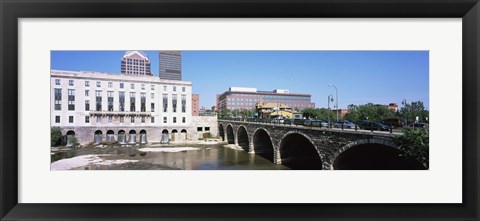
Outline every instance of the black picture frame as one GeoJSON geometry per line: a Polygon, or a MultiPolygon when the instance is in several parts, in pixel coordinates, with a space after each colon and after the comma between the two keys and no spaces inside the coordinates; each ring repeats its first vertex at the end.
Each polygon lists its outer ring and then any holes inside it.
{"type": "Polygon", "coordinates": [[[480,6],[477,0],[297,0],[259,0],[255,1],[223,0],[120,0],[116,1],[102,0],[98,1],[90,0],[0,0],[1,37],[0,82],[0,152],[1,156],[0,169],[0,214],[1,220],[206,220],[409,220],[479,220],[479,141],[478,136],[479,116],[479,74],[480,6]],[[462,80],[463,162],[463,204],[457,204],[22,204],[18,203],[18,94],[18,18],[76,18],[78,17],[98,18],[141,17],[211,17],[215,18],[238,17],[284,17],[288,18],[299,17],[360,17],[383,18],[401,17],[410,18],[440,18],[449,17],[462,18],[463,70],[462,80]]]}

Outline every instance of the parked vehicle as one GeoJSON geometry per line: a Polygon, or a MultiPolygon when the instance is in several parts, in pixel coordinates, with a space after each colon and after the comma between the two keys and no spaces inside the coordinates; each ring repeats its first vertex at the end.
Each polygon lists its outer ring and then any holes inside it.
{"type": "Polygon", "coordinates": [[[313,120],[306,119],[305,121],[304,119],[303,125],[306,126],[313,126],[311,125],[312,121],[313,120]]]}
{"type": "Polygon", "coordinates": [[[312,120],[310,125],[313,127],[328,127],[328,122],[324,120],[312,120]]]}
{"type": "Polygon", "coordinates": [[[283,124],[290,125],[293,123],[293,119],[285,119],[283,123],[283,124]]]}
{"type": "Polygon", "coordinates": [[[293,124],[298,125],[303,125],[304,124],[304,120],[302,119],[294,119],[293,124]]]}
{"type": "Polygon", "coordinates": [[[342,128],[342,124],[343,126],[343,128],[350,129],[351,129],[355,128],[355,124],[347,120],[341,120],[337,122],[333,125],[333,127],[338,128],[342,128]]]}
{"type": "Polygon", "coordinates": [[[417,128],[422,129],[428,127],[428,124],[426,123],[420,122],[416,122],[418,123],[410,124],[404,127],[405,128],[417,128]]]}
{"type": "Polygon", "coordinates": [[[397,118],[390,118],[382,120],[382,123],[386,125],[391,126],[394,128],[400,128],[404,126],[404,122],[401,119],[397,118]]]}
{"type": "Polygon", "coordinates": [[[357,124],[360,129],[371,130],[387,131],[391,129],[392,127],[379,122],[371,121],[367,120],[363,120],[357,123],[357,124]]]}

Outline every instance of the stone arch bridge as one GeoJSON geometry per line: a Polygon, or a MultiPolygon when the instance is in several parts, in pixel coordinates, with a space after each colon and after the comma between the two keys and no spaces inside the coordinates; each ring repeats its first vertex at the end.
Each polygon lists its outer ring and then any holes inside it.
{"type": "Polygon", "coordinates": [[[406,160],[399,157],[401,151],[398,146],[394,143],[392,138],[402,133],[377,132],[349,129],[349,130],[322,128],[316,128],[300,126],[226,120],[219,120],[219,135],[230,144],[234,144],[240,146],[246,151],[251,154],[256,154],[276,164],[282,164],[293,169],[421,169],[417,162],[406,162],[406,160]]]}

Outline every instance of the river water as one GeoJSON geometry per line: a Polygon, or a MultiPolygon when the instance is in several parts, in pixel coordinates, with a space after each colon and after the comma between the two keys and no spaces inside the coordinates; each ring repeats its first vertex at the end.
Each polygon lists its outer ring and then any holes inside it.
{"type": "Polygon", "coordinates": [[[268,160],[257,155],[249,154],[242,149],[233,145],[220,144],[202,145],[193,145],[186,145],[136,146],[131,147],[127,146],[116,146],[81,148],[52,152],[51,157],[51,170],[284,170],[289,168],[283,165],[277,165],[268,160]]]}

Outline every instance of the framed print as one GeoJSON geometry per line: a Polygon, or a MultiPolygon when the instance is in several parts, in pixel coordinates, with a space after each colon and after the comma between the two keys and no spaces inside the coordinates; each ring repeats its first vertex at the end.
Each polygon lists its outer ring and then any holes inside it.
{"type": "Polygon", "coordinates": [[[477,1],[303,1],[152,1],[39,1],[1,1],[1,116],[1,220],[56,219],[145,219],[168,220],[198,219],[245,220],[293,219],[336,220],[382,219],[411,220],[441,219],[478,220],[479,197],[478,192],[478,44],[479,6],[477,1]]]}

